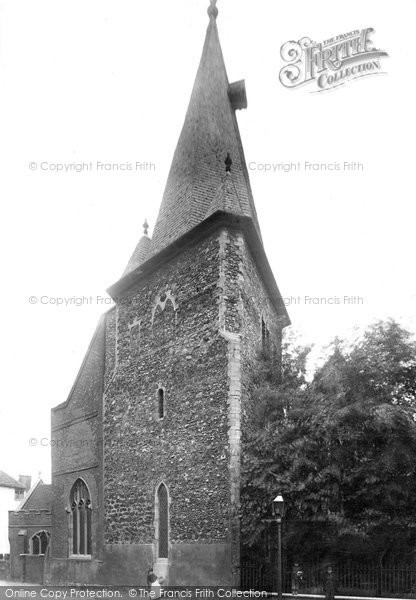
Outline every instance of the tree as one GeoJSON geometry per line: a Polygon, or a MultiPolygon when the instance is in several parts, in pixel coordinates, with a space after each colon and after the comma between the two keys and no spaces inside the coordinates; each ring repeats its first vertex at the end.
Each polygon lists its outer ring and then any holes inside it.
{"type": "Polygon", "coordinates": [[[393,321],[375,323],[354,343],[336,339],[330,347],[323,365],[315,372],[311,381],[306,379],[306,366],[310,348],[285,346],[283,356],[283,376],[280,380],[269,357],[259,357],[259,372],[253,383],[252,398],[254,420],[244,439],[243,486],[242,494],[243,536],[248,547],[264,548],[268,525],[262,519],[270,513],[271,500],[277,490],[284,494],[287,505],[285,537],[288,555],[303,560],[320,560],[329,555],[380,561],[396,556],[410,560],[416,543],[416,344],[412,335],[393,321]]]}

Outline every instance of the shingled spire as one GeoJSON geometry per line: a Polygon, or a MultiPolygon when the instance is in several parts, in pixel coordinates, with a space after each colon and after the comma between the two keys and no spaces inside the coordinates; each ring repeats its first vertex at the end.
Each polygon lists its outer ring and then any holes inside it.
{"type": "Polygon", "coordinates": [[[219,39],[216,21],[218,12],[216,0],[212,0],[208,9],[209,23],[201,59],[182,131],[174,155],[158,217],[155,226],[149,256],[154,255],[218,210],[252,218],[259,237],[260,232],[253,200],[242,146],[235,113],[236,109],[247,108],[244,81],[229,84],[219,39]],[[232,160],[232,171],[225,172],[224,161],[228,155],[232,160]]]}

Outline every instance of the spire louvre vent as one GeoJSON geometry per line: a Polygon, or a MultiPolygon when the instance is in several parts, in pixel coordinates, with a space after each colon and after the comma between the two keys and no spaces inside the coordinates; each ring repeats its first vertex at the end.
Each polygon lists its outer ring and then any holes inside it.
{"type": "Polygon", "coordinates": [[[248,105],[245,84],[245,80],[240,80],[230,84],[228,90],[228,95],[233,109],[236,110],[246,109],[248,105]]]}

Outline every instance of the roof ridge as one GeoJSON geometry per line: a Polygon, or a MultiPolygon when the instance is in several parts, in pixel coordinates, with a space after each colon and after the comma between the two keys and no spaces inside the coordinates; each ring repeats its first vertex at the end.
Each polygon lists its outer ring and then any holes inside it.
{"type": "Polygon", "coordinates": [[[26,489],[24,485],[20,482],[6,473],[5,471],[0,470],[0,487],[7,487],[15,489],[26,489]]]}
{"type": "MultiPolygon", "coordinates": [[[[37,511],[42,510],[50,510],[50,506],[40,507],[24,508],[32,501],[40,500],[36,497],[41,487],[46,493],[46,503],[50,503],[50,498],[49,496],[52,489],[52,484],[45,484],[40,477],[37,482],[31,488],[26,496],[15,510],[16,512],[28,510],[28,511],[33,510],[37,511]]],[[[41,494],[41,500],[45,503],[45,493],[43,493],[43,498],[41,494]]]]}

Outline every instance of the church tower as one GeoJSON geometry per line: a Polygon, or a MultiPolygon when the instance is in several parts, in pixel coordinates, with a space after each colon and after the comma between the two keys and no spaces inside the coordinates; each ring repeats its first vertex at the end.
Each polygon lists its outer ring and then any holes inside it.
{"type": "Polygon", "coordinates": [[[239,583],[240,539],[240,495],[241,433],[246,423],[250,380],[259,346],[267,342],[280,351],[281,331],[290,322],[265,254],[235,113],[248,106],[244,81],[229,84],[218,35],[216,0],[211,0],[206,38],[188,109],[172,162],[157,220],[151,239],[145,222],[144,232],[120,280],[108,289],[116,306],[102,318],[68,401],[54,410],[52,421],[55,434],[78,436],[96,441],[95,452],[74,450],[72,458],[54,449],[53,467],[54,475],[53,537],[60,530],[51,552],[51,580],[143,584],[150,566],[171,585],[230,585],[239,583]]]}

